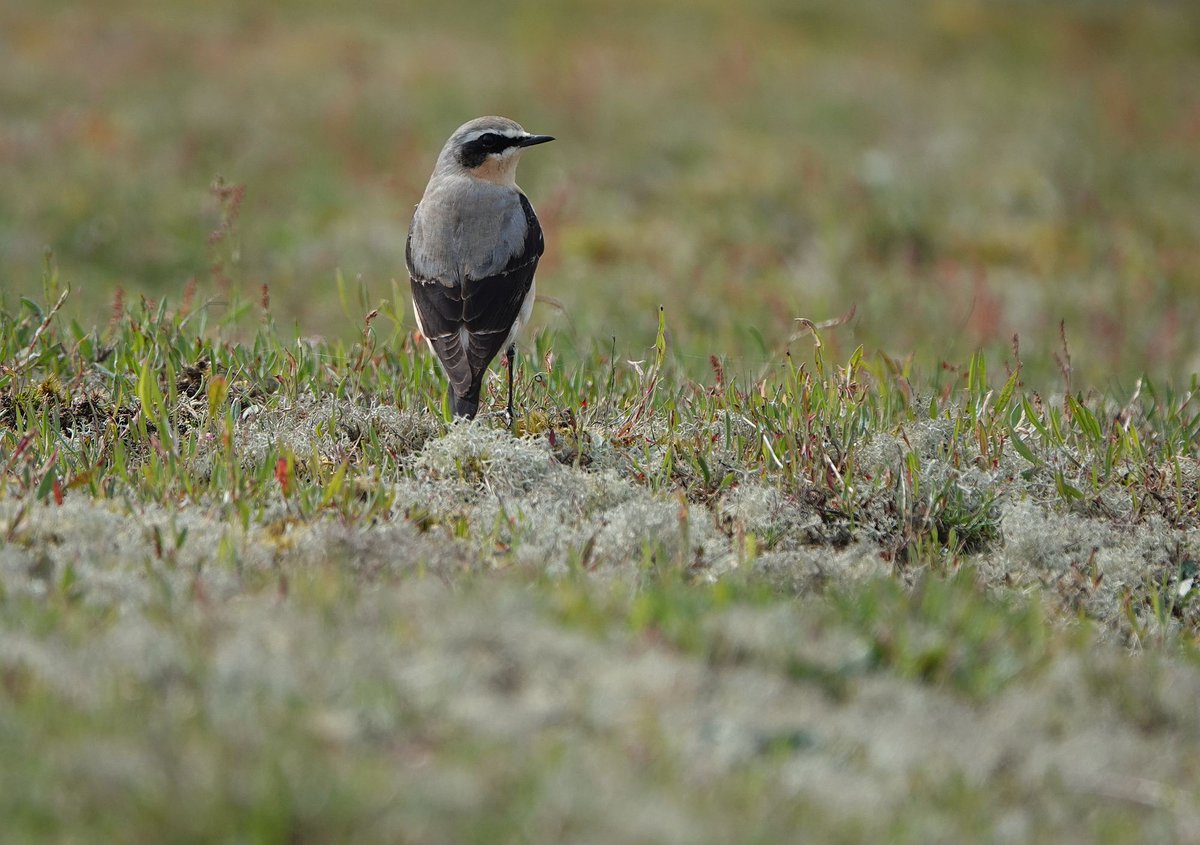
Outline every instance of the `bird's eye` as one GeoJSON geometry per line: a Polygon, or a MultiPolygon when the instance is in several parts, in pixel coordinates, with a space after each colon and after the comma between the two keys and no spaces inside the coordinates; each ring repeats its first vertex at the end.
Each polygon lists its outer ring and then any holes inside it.
{"type": "Polygon", "coordinates": [[[482,145],[489,148],[497,146],[500,137],[493,133],[485,133],[478,137],[478,142],[482,145]]]}

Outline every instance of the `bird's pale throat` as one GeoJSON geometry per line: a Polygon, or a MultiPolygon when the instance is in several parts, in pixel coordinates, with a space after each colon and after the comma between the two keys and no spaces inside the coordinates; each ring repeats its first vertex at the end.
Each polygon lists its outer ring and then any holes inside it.
{"type": "Polygon", "coordinates": [[[480,164],[470,170],[471,175],[479,179],[501,185],[515,186],[515,173],[519,155],[516,151],[509,154],[497,157],[493,156],[487,158],[480,164]]]}

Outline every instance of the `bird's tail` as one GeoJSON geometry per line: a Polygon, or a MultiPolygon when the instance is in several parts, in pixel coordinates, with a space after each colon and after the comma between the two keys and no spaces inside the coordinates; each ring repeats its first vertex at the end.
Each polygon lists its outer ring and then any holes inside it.
{"type": "Polygon", "coordinates": [[[468,419],[473,419],[476,415],[478,410],[480,399],[478,390],[474,390],[467,397],[460,397],[451,389],[449,393],[450,402],[452,413],[454,417],[462,417],[468,419]]]}

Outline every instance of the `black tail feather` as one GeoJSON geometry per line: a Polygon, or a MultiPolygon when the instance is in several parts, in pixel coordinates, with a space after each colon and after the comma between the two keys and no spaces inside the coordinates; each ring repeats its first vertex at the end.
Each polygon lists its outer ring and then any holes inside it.
{"type": "Polygon", "coordinates": [[[450,403],[453,417],[462,417],[468,419],[472,419],[476,416],[480,402],[479,395],[479,391],[473,391],[471,396],[463,397],[457,396],[451,388],[449,395],[450,403]]]}

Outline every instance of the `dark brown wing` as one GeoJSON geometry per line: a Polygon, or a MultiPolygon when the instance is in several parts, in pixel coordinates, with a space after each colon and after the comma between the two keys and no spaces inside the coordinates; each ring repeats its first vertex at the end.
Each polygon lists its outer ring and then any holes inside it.
{"type": "Polygon", "coordinates": [[[426,336],[446,371],[454,393],[461,397],[477,398],[487,365],[501,350],[531,288],[539,259],[544,251],[544,240],[540,225],[528,199],[521,193],[520,201],[526,219],[527,229],[523,248],[511,258],[501,272],[481,279],[465,279],[460,284],[448,285],[436,279],[422,279],[413,267],[411,252],[411,234],[406,253],[414,303],[426,336]],[[461,330],[467,329],[467,345],[463,347],[461,330]]]}

